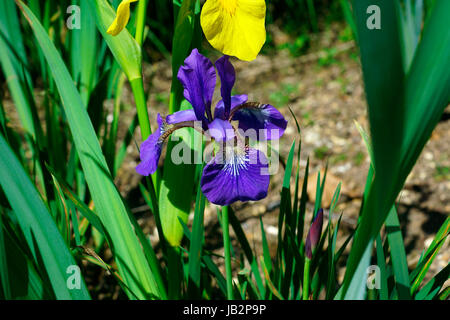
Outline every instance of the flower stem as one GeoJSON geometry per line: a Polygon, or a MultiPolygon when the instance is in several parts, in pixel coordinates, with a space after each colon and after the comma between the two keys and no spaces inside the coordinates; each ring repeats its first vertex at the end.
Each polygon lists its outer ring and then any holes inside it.
{"type": "Polygon", "coordinates": [[[140,0],[138,4],[137,20],[136,29],[135,39],[139,46],[142,46],[144,38],[144,34],[145,22],[147,6],[148,0],[140,0]]]}
{"type": "Polygon", "coordinates": [[[142,78],[137,78],[130,81],[130,83],[135,100],[137,111],[139,124],[141,129],[142,140],[146,140],[151,133],[151,129],[149,120],[149,116],[147,108],[142,78]]]}
{"type": "Polygon", "coordinates": [[[117,135],[119,123],[120,109],[122,93],[123,89],[126,79],[126,75],[122,72],[120,72],[118,82],[115,89],[115,93],[113,115],[113,121],[110,126],[106,143],[105,150],[105,156],[109,167],[115,178],[117,173],[115,169],[116,155],[115,146],[117,139],[117,135]]]}
{"type": "Polygon", "coordinates": [[[231,245],[229,233],[229,217],[228,206],[224,206],[222,209],[222,222],[223,238],[224,248],[225,264],[226,272],[227,292],[227,296],[228,300],[234,300],[233,291],[232,275],[231,262],[231,251],[230,249],[231,245]]]}
{"type": "Polygon", "coordinates": [[[303,290],[303,300],[308,300],[309,294],[309,283],[310,263],[310,259],[306,257],[305,258],[304,271],[303,290]]]}

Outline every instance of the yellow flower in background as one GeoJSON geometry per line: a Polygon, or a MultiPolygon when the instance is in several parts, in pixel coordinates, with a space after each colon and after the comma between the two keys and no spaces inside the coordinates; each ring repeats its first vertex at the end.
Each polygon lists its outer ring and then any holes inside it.
{"type": "Polygon", "coordinates": [[[107,33],[114,36],[118,35],[126,26],[129,20],[130,16],[130,3],[138,1],[139,0],[123,0],[118,7],[117,12],[116,18],[115,19],[109,28],[108,27],[107,33]]]}
{"type": "Polygon", "coordinates": [[[265,20],[266,8],[265,0],[207,0],[202,9],[201,16],[201,25],[205,35],[210,44],[216,49],[226,55],[235,56],[241,60],[249,61],[255,59],[264,44],[266,40],[265,20]]]}

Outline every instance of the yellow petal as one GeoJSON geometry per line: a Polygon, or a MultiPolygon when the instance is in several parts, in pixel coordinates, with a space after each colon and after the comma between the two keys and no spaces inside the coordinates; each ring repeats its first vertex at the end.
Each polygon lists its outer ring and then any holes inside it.
{"type": "Polygon", "coordinates": [[[264,0],[207,0],[202,9],[201,16],[201,24],[204,34],[211,45],[216,49],[226,55],[235,56],[241,60],[249,61],[255,59],[264,44],[266,40],[265,19],[266,5],[264,0]]]}
{"type": "Polygon", "coordinates": [[[108,27],[107,33],[114,36],[118,35],[126,26],[129,20],[130,16],[130,3],[138,1],[139,0],[123,0],[118,7],[116,17],[109,28],[108,27]]]}

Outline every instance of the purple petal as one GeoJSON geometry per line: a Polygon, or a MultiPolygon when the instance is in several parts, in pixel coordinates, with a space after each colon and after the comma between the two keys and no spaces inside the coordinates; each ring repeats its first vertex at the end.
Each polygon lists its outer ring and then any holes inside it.
{"type": "Polygon", "coordinates": [[[190,121],[196,121],[197,119],[195,112],[193,109],[187,109],[189,110],[184,110],[176,112],[166,117],[166,122],[169,124],[176,124],[181,122],[190,121]]]}
{"type": "Polygon", "coordinates": [[[217,141],[227,141],[234,138],[235,134],[234,130],[232,126],[228,121],[217,118],[215,120],[208,124],[208,134],[212,137],[217,141]]]}
{"type": "Polygon", "coordinates": [[[178,76],[179,81],[181,82],[184,88],[184,96],[192,105],[198,120],[205,120],[205,110],[211,121],[211,104],[216,82],[216,73],[213,65],[211,61],[199,53],[197,49],[193,49],[191,53],[184,62],[185,64],[179,69],[178,76]]]}
{"type": "Polygon", "coordinates": [[[140,149],[140,156],[141,162],[136,168],[136,172],[144,176],[147,176],[154,173],[157,169],[160,156],[164,140],[160,139],[162,134],[164,131],[165,124],[159,113],[157,116],[158,129],[143,142],[140,149]]]}
{"type": "MultiPolygon", "coordinates": [[[[215,108],[214,118],[219,118],[227,121],[227,117],[225,117],[225,112],[224,101],[220,100],[217,104],[215,108]]],[[[236,107],[248,101],[248,96],[244,94],[242,95],[236,95],[232,97],[231,98],[231,110],[232,110],[236,107]]]]}
{"type": "Polygon", "coordinates": [[[287,122],[281,113],[274,107],[268,104],[254,104],[254,106],[240,109],[233,115],[233,120],[239,120],[239,128],[243,130],[244,132],[249,129],[253,129],[257,131],[259,140],[268,140],[279,139],[284,133],[287,126],[287,122]],[[263,130],[261,136],[259,130],[263,130]]]}
{"type": "Polygon", "coordinates": [[[217,69],[221,82],[221,95],[224,103],[225,109],[225,117],[228,118],[231,108],[231,92],[235,82],[236,75],[235,70],[233,66],[230,62],[228,56],[223,56],[216,61],[215,65],[217,69]]]}
{"type": "Polygon", "coordinates": [[[306,239],[305,246],[305,250],[306,256],[310,259],[312,258],[312,254],[318,243],[320,239],[323,221],[323,209],[319,209],[319,210],[314,219],[311,226],[306,239]]]}
{"type": "Polygon", "coordinates": [[[213,203],[219,205],[228,205],[236,201],[240,201],[259,200],[267,196],[269,181],[267,159],[263,153],[255,149],[241,150],[243,149],[231,152],[232,156],[223,158],[223,153],[219,153],[204,167],[201,183],[202,191],[208,200],[213,203]]]}

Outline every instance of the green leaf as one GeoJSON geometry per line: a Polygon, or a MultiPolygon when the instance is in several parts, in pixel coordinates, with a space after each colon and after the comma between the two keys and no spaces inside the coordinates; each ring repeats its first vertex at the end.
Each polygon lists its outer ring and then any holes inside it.
{"type": "Polygon", "coordinates": [[[437,0],[431,16],[425,24],[421,40],[416,49],[410,68],[405,70],[407,66],[401,32],[401,24],[398,1],[381,1],[357,0],[353,6],[357,22],[369,115],[373,148],[374,179],[364,196],[361,218],[350,255],[343,288],[344,293],[353,282],[355,291],[345,296],[351,299],[362,299],[364,292],[364,269],[368,266],[372,244],[395,201],[407,177],[440,118],[448,102],[450,89],[450,75],[447,71],[447,65],[450,58],[450,22],[447,15],[450,10],[450,2],[445,0],[437,0]],[[367,7],[374,4],[381,8],[382,22],[381,30],[369,30],[366,25],[367,16],[366,11],[367,7]]]}
{"type": "Polygon", "coordinates": [[[260,223],[262,238],[263,256],[265,265],[270,276],[272,269],[272,262],[268,244],[265,231],[263,221],[261,216],[260,218],[260,223]]]}
{"type": "Polygon", "coordinates": [[[444,284],[450,277],[450,263],[430,280],[415,296],[415,300],[430,300],[435,298],[441,289],[444,284]]]}
{"type": "Polygon", "coordinates": [[[389,298],[387,275],[386,266],[386,259],[384,253],[383,245],[380,234],[376,239],[377,264],[380,270],[380,300],[388,300],[389,298]]]}
{"type": "MultiPolygon", "coordinates": [[[[17,2],[27,19],[44,54],[49,65],[59,92],[83,170],[88,185],[99,217],[110,237],[110,245],[113,251],[119,271],[126,285],[140,298],[153,298],[159,295],[155,280],[146,260],[140,244],[133,229],[126,210],[119,193],[113,182],[100,146],[84,105],[80,96],[73,83],[72,79],[55,47],[40,23],[28,7],[18,0],[17,2]]],[[[129,298],[135,298],[131,294],[129,298]]]]}
{"type": "Polygon", "coordinates": [[[90,210],[90,208],[78,198],[78,197],[67,185],[54,171],[51,167],[47,167],[51,174],[54,180],[61,188],[66,197],[74,204],[79,211],[89,222],[94,227],[104,236],[106,236],[106,233],[102,224],[100,220],[96,214],[90,210]]]}
{"type": "Polygon", "coordinates": [[[278,228],[278,242],[283,244],[278,248],[282,249],[278,253],[278,257],[284,257],[285,261],[285,267],[282,284],[280,289],[281,295],[287,298],[292,275],[293,259],[293,255],[289,253],[290,251],[288,237],[288,233],[295,229],[293,222],[293,216],[291,200],[290,183],[292,172],[293,162],[295,154],[295,140],[294,140],[291,147],[286,164],[286,166],[283,181],[283,185],[281,193],[281,198],[278,228]],[[282,235],[280,231],[283,230],[283,223],[285,232],[283,240],[280,239],[282,235]]]}
{"type": "Polygon", "coordinates": [[[2,156],[0,159],[0,183],[18,220],[21,229],[36,262],[42,261],[53,288],[55,294],[58,299],[90,299],[87,289],[83,281],[80,280],[81,289],[73,290],[69,289],[66,282],[68,275],[66,272],[68,267],[76,264],[54,222],[51,215],[42,201],[39,194],[10,148],[6,143],[2,135],[0,135],[0,152],[2,156]]]}
{"type": "Polygon", "coordinates": [[[412,0],[404,0],[405,4],[404,8],[402,8],[399,1],[395,1],[398,7],[397,11],[400,17],[401,22],[400,25],[402,40],[401,42],[403,51],[404,70],[409,70],[416,49],[418,44],[421,29],[422,15],[422,0],[415,0],[416,5],[413,11],[412,3],[411,5],[412,0]]]}
{"type": "Polygon", "coordinates": [[[413,271],[410,276],[411,284],[411,294],[414,294],[418,289],[431,265],[444,243],[446,238],[449,234],[450,226],[450,217],[448,217],[437,233],[434,240],[424,254],[423,254],[416,267],[413,271]]]}
{"type": "Polygon", "coordinates": [[[340,0],[341,7],[344,15],[344,17],[348,25],[349,25],[356,40],[358,38],[356,25],[354,20],[349,0],[340,0]]]}
{"type": "Polygon", "coordinates": [[[15,5],[12,1],[0,1],[0,63],[3,69],[7,82],[9,88],[23,127],[32,137],[36,138],[36,131],[35,124],[33,120],[32,106],[25,86],[27,78],[25,68],[22,62],[26,60],[25,50],[23,46],[22,37],[20,26],[15,5]]]}
{"type": "Polygon", "coordinates": [[[197,192],[197,198],[195,208],[194,218],[192,230],[192,235],[190,240],[189,257],[189,278],[190,280],[189,285],[195,285],[196,290],[200,289],[201,271],[201,266],[200,266],[202,254],[202,250],[204,239],[204,211],[205,207],[206,199],[202,193],[200,185],[199,184],[197,192]]]}
{"type": "MultiPolygon", "coordinates": [[[[47,282],[44,283],[41,277],[36,270],[32,258],[25,254],[21,247],[25,247],[28,245],[24,242],[22,243],[4,228],[4,237],[5,245],[4,258],[6,259],[7,265],[5,265],[9,283],[7,284],[2,280],[2,286],[10,285],[10,299],[29,299],[33,300],[54,299],[55,297],[52,292],[51,284],[47,282]]],[[[6,295],[4,296],[8,299],[6,295]]]]}
{"type": "Polygon", "coordinates": [[[6,300],[10,300],[12,296],[11,293],[12,292],[9,279],[9,275],[8,262],[6,254],[6,248],[7,248],[5,236],[4,235],[2,218],[3,213],[0,207],[0,251],[2,254],[0,257],[0,282],[2,285],[3,295],[6,300]]]}
{"type": "Polygon", "coordinates": [[[92,12],[95,14],[96,22],[98,28],[109,47],[116,60],[120,65],[130,82],[136,79],[142,78],[141,67],[141,49],[133,37],[126,28],[116,36],[113,36],[106,33],[107,30],[115,18],[116,14],[114,10],[108,2],[107,0],[88,0],[92,12]]]}
{"type": "Polygon", "coordinates": [[[421,40],[416,50],[415,56],[409,71],[406,84],[405,103],[408,107],[405,140],[402,146],[401,178],[403,182],[413,167],[423,148],[430,137],[433,130],[441,118],[450,98],[450,74],[448,70],[448,61],[450,61],[450,21],[447,14],[450,10],[450,2],[446,0],[438,0],[433,8],[432,15],[425,24],[421,40]]]}
{"type": "Polygon", "coordinates": [[[411,299],[410,290],[409,274],[406,254],[403,239],[400,228],[400,224],[395,206],[393,206],[386,220],[386,227],[388,242],[389,242],[390,252],[396,285],[399,298],[403,300],[411,299]]]}
{"type": "Polygon", "coordinates": [[[394,1],[375,1],[363,0],[352,2],[357,26],[368,108],[369,119],[371,126],[372,139],[374,154],[374,166],[377,173],[373,184],[369,191],[368,202],[364,203],[361,220],[349,258],[343,286],[344,293],[349,285],[355,290],[347,293],[346,298],[353,299],[360,299],[364,297],[365,287],[366,269],[369,264],[372,243],[387,214],[387,210],[383,208],[386,202],[393,201],[396,195],[392,185],[392,178],[398,171],[400,154],[398,146],[401,145],[402,140],[404,109],[404,74],[400,44],[399,29],[394,1]],[[381,30],[367,28],[366,24],[368,17],[366,10],[371,5],[376,5],[380,8],[382,20],[381,30]]]}
{"type": "Polygon", "coordinates": [[[304,226],[306,207],[308,197],[307,195],[307,191],[309,172],[309,158],[308,156],[307,160],[302,188],[301,197],[300,196],[299,215],[298,213],[299,217],[297,224],[297,242],[303,246],[303,240],[304,226]]]}
{"type": "Polygon", "coordinates": [[[71,30],[70,34],[72,37],[71,48],[72,72],[74,80],[79,81],[80,94],[85,105],[87,104],[97,79],[97,68],[96,64],[98,59],[98,34],[94,15],[89,4],[93,0],[80,0],[81,20],[81,29],[75,29],[71,30]]]}
{"type": "Polygon", "coordinates": [[[240,222],[235,215],[230,206],[229,209],[229,220],[231,225],[248,261],[250,264],[251,270],[255,279],[259,292],[260,296],[263,297],[265,296],[265,289],[260,275],[257,258],[253,254],[252,250],[244,231],[243,230],[240,222]]]}

